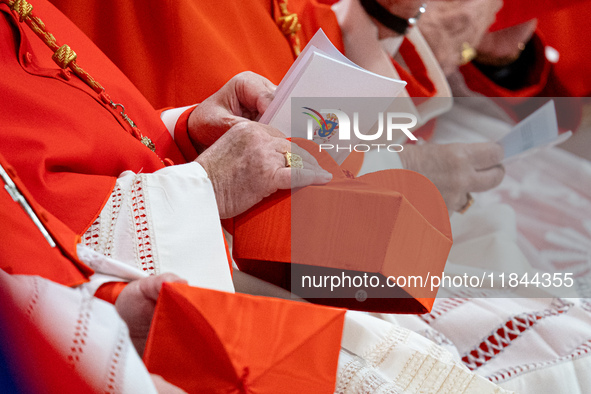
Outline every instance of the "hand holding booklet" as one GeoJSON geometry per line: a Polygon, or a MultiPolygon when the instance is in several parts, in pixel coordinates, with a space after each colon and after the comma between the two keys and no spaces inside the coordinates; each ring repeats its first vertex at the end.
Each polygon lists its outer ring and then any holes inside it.
{"type": "MultiPolygon", "coordinates": [[[[360,97],[389,97],[393,99],[407,86],[405,82],[381,76],[366,70],[358,66],[345,57],[330,41],[321,29],[314,36],[298,57],[277,88],[274,99],[260,120],[260,122],[274,126],[289,137],[293,135],[291,128],[291,98],[296,97],[312,98],[317,97],[343,98],[360,97]]],[[[346,112],[348,108],[340,108],[346,112]]]]}
{"type": "MultiPolygon", "coordinates": [[[[302,135],[301,131],[291,131],[292,117],[301,114],[292,114],[291,98],[343,98],[343,102],[338,104],[340,110],[352,112],[360,110],[357,106],[353,108],[351,98],[392,97],[391,101],[380,102],[381,108],[372,108],[375,112],[388,111],[395,97],[406,87],[406,82],[385,77],[361,68],[344,56],[330,41],[320,28],[298,57],[277,88],[274,99],[259,121],[277,128],[289,137],[302,135]]],[[[505,162],[517,159],[545,147],[549,147],[565,142],[573,133],[569,131],[559,135],[556,117],[554,102],[550,101],[518,124],[506,135],[498,141],[505,151],[505,162]]],[[[346,156],[346,154],[331,155],[340,165],[346,156]]],[[[373,120],[367,124],[362,128],[369,130],[373,125],[373,120]]]]}
{"type": "Polygon", "coordinates": [[[319,278],[353,276],[360,278],[364,275],[382,279],[404,275],[425,276],[442,272],[452,244],[451,230],[447,208],[435,185],[422,175],[411,171],[385,170],[353,178],[339,166],[351,150],[320,151],[316,136],[335,144],[376,143],[379,136],[404,132],[391,127],[390,133],[381,133],[396,123],[386,113],[406,83],[369,72],[350,62],[332,46],[323,32],[319,31],[300,55],[278,87],[275,98],[260,121],[272,125],[290,137],[303,137],[297,144],[317,159],[324,169],[332,173],[332,181],[324,185],[312,185],[299,189],[280,191],[268,197],[252,209],[234,219],[233,257],[241,270],[287,289],[304,298],[328,305],[375,312],[423,313],[431,309],[437,289],[414,287],[409,284],[371,288],[366,284],[361,287],[344,287],[308,286],[304,280],[313,276],[319,278]],[[372,128],[377,121],[378,131],[372,128]],[[429,248],[420,247],[424,242],[429,248]]]}

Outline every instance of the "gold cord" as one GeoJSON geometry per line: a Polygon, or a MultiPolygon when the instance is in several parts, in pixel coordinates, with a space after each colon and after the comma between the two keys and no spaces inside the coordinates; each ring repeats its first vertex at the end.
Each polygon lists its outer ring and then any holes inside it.
{"type": "Polygon", "coordinates": [[[78,65],[76,53],[67,45],[59,45],[53,35],[47,31],[44,23],[32,13],[33,6],[25,0],[0,0],[0,2],[8,5],[19,17],[19,21],[29,26],[32,30],[54,53],[52,58],[60,68],[65,69],[69,68],[77,76],[97,93],[102,96],[100,97],[114,109],[119,106],[123,109],[119,114],[132,128],[131,134],[137,139],[154,152],[155,148],[154,143],[147,137],[142,135],[138,128],[125,112],[122,105],[114,103],[106,93],[104,88],[97,81],[78,65]]]}
{"type": "Polygon", "coordinates": [[[278,23],[281,30],[284,35],[289,38],[295,55],[298,56],[301,51],[301,44],[297,32],[301,29],[301,25],[299,22],[298,14],[294,13],[290,13],[287,7],[288,5],[288,0],[281,0],[279,4],[280,11],[282,16],[279,19],[278,23]]]}

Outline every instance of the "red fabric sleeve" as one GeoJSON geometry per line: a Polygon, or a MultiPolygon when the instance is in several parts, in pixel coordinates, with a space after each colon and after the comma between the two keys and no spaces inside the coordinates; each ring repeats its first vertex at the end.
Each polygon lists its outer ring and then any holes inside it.
{"type": "Polygon", "coordinates": [[[188,135],[188,120],[192,112],[197,106],[192,106],[182,113],[177,122],[174,129],[174,139],[177,145],[187,162],[193,161],[198,155],[188,135]]]}
{"type": "Polygon", "coordinates": [[[512,0],[503,2],[503,6],[496,16],[496,20],[490,28],[489,31],[497,31],[523,23],[535,18],[549,15],[557,11],[588,0],[564,0],[560,1],[550,0],[538,0],[534,2],[523,0],[512,0]]]}
{"type": "Polygon", "coordinates": [[[107,282],[100,286],[95,293],[95,297],[99,298],[112,304],[116,304],[115,303],[119,295],[123,290],[127,286],[128,282],[107,282]]]}

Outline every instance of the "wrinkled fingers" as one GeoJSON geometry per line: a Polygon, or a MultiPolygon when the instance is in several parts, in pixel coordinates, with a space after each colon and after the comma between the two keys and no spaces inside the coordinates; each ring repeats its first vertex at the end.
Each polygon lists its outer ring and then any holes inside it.
{"type": "Polygon", "coordinates": [[[321,169],[316,170],[303,168],[292,168],[286,167],[278,170],[275,175],[275,184],[278,189],[290,189],[308,186],[314,184],[324,184],[328,182],[332,179],[332,174],[321,169]]]}

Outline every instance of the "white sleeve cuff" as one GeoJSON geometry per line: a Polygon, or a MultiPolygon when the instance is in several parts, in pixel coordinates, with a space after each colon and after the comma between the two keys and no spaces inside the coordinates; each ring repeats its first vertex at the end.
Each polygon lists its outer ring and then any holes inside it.
{"type": "Polygon", "coordinates": [[[195,162],[179,166],[173,166],[165,168],[145,177],[145,183],[152,213],[152,221],[156,236],[156,244],[161,272],[173,272],[189,281],[189,285],[225,291],[234,291],[217,204],[212,185],[204,168],[195,162]]]}
{"type": "MultiPolygon", "coordinates": [[[[98,218],[83,237],[85,244],[100,253],[138,269],[145,274],[156,274],[172,272],[187,280],[190,285],[230,292],[234,291],[213,187],[203,167],[195,162],[167,167],[152,174],[135,174],[128,170],[120,176],[110,198],[98,218]]],[[[120,273],[102,272],[115,275],[120,273]]]]}

